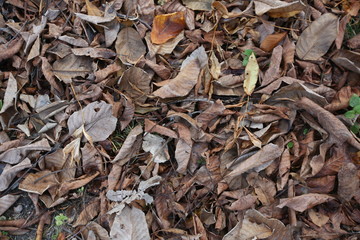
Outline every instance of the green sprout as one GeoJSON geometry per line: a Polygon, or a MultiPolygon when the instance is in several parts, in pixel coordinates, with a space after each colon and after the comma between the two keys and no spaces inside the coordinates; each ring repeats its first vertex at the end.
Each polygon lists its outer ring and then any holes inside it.
{"type": "Polygon", "coordinates": [[[292,149],[294,147],[294,143],[291,141],[287,143],[287,148],[292,149]]]}
{"type": "Polygon", "coordinates": [[[68,217],[61,213],[62,214],[60,214],[56,216],[55,217],[55,225],[59,227],[63,225],[68,221],[68,217]]]}
{"type": "MultiPolygon", "coordinates": [[[[352,109],[346,112],[345,112],[344,116],[349,119],[353,119],[354,118],[359,114],[360,114],[360,98],[357,94],[353,94],[350,99],[349,102],[350,107],[352,107],[352,109]]],[[[360,125],[356,123],[349,129],[353,132],[353,133],[358,134],[360,130],[360,125]]]]}
{"type": "Polygon", "coordinates": [[[253,50],[249,49],[247,49],[243,52],[244,58],[242,63],[244,67],[245,66],[248,64],[250,55],[253,53],[253,50]]]}

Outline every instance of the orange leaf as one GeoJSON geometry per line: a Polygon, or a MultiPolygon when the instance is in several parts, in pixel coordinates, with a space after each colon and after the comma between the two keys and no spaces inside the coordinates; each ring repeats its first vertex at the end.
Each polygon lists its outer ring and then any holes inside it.
{"type": "Polygon", "coordinates": [[[269,35],[263,40],[260,46],[261,49],[267,52],[269,52],[278,45],[278,43],[282,41],[286,35],[287,33],[285,32],[281,32],[283,33],[277,33],[269,35]]]}
{"type": "Polygon", "coordinates": [[[154,18],[152,31],[151,32],[151,39],[152,43],[157,44],[161,44],[166,42],[171,39],[176,37],[185,27],[186,26],[184,12],[175,12],[168,14],[158,15],[154,18]]]}

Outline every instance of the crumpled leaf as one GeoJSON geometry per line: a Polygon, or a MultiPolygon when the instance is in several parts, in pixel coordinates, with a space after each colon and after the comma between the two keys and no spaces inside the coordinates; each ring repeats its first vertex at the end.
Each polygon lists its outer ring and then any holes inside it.
{"type": "Polygon", "coordinates": [[[300,196],[289,198],[280,199],[280,204],[276,206],[279,208],[288,207],[295,210],[295,211],[302,212],[315,206],[328,201],[335,199],[334,197],[324,194],[310,193],[308,194],[304,194],[300,196]]]}
{"type": "Polygon", "coordinates": [[[356,191],[358,191],[360,186],[360,180],[359,180],[357,167],[352,163],[348,163],[343,165],[343,166],[338,173],[338,193],[341,198],[346,201],[350,201],[352,197],[356,194],[356,191]]]}
{"type": "Polygon", "coordinates": [[[131,67],[124,72],[119,81],[119,86],[120,90],[128,96],[132,98],[133,101],[141,104],[146,102],[147,96],[150,92],[150,86],[151,78],[148,73],[143,70],[143,69],[136,67],[131,67]]]}
{"type": "Polygon", "coordinates": [[[146,133],[143,139],[142,147],[145,152],[149,152],[152,154],[153,158],[152,158],[155,163],[163,163],[169,160],[168,148],[166,142],[166,140],[159,136],[150,133],[146,133]]]}
{"type": "Polygon", "coordinates": [[[36,173],[32,173],[28,174],[24,180],[20,183],[19,188],[21,190],[26,192],[35,193],[41,195],[47,190],[52,187],[55,186],[59,185],[59,183],[57,179],[55,174],[48,170],[44,170],[36,173]]]}
{"type": "Polygon", "coordinates": [[[19,52],[24,42],[23,38],[20,37],[13,40],[9,43],[4,44],[0,45],[0,62],[6,59],[10,58],[18,52],[19,52]]]}
{"type": "Polygon", "coordinates": [[[100,17],[102,16],[93,16],[80,13],[75,13],[76,17],[77,17],[88,22],[98,25],[98,24],[107,23],[111,21],[116,17],[112,15],[108,16],[100,17]]]}
{"type": "Polygon", "coordinates": [[[186,25],[185,20],[185,16],[184,12],[173,12],[175,13],[165,14],[155,16],[153,23],[151,34],[151,39],[152,43],[157,44],[162,44],[173,38],[174,38],[184,29],[186,25]]]}
{"type": "Polygon", "coordinates": [[[9,194],[0,198],[0,215],[2,215],[8,209],[17,201],[20,196],[21,195],[13,195],[9,194]]]}
{"type": "Polygon", "coordinates": [[[91,220],[99,214],[100,208],[100,199],[96,199],[96,200],[87,205],[80,213],[75,222],[72,226],[75,227],[82,225],[85,225],[91,220]]]}
{"type": "Polygon", "coordinates": [[[188,57],[184,60],[180,69],[180,73],[173,79],[169,80],[169,83],[168,83],[152,93],[155,94],[153,95],[163,98],[179,97],[186,96],[192,89],[197,83],[200,70],[206,66],[208,62],[208,58],[205,51],[203,45],[196,50],[188,57]]]}
{"type": "Polygon", "coordinates": [[[326,53],[337,36],[339,23],[338,21],[338,17],[330,13],[326,13],[316,20],[310,24],[310,26],[303,31],[298,40],[296,44],[296,52],[299,58],[305,60],[317,60],[326,53]]]}
{"type": "Polygon", "coordinates": [[[85,130],[92,138],[93,142],[103,141],[106,140],[115,129],[116,127],[117,119],[112,114],[112,105],[108,104],[103,101],[98,102],[93,102],[89,104],[81,110],[73,113],[69,118],[68,121],[69,134],[72,134],[78,129],[84,125],[85,130]]]}
{"type": "Polygon", "coordinates": [[[125,64],[129,63],[131,64],[135,64],[146,52],[146,47],[143,42],[139,33],[134,29],[130,27],[126,27],[121,30],[118,35],[117,38],[115,45],[116,52],[118,55],[121,61],[125,64]]]}
{"type": "Polygon", "coordinates": [[[68,83],[72,82],[72,79],[79,76],[84,77],[88,74],[94,71],[91,58],[84,56],[75,56],[74,54],[70,54],[65,57],[54,62],[53,67],[53,72],[56,77],[60,80],[65,81],[63,82],[68,83]]]}
{"type": "Polygon", "coordinates": [[[270,16],[275,18],[282,17],[291,17],[297,14],[303,10],[304,10],[306,6],[305,5],[301,0],[291,2],[287,2],[278,0],[255,0],[255,13],[260,16],[266,13],[270,16]]]}
{"type": "Polygon", "coordinates": [[[112,239],[137,240],[141,239],[142,240],[151,240],[150,235],[148,229],[146,220],[145,215],[143,211],[135,207],[131,208],[127,206],[120,213],[116,215],[112,226],[110,232],[110,238],[112,239]]]}
{"type": "Polygon", "coordinates": [[[254,52],[253,51],[249,58],[248,64],[246,65],[245,72],[244,89],[245,93],[250,96],[254,90],[258,79],[259,70],[259,66],[256,59],[254,52]]]}

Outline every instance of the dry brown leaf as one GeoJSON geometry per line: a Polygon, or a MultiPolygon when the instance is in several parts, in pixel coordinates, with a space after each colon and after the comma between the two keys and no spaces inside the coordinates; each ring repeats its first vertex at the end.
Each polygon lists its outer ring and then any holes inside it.
{"type": "Polygon", "coordinates": [[[147,97],[150,93],[150,86],[151,78],[148,73],[141,69],[142,68],[135,67],[131,67],[125,71],[119,81],[119,90],[129,97],[131,97],[134,102],[142,104],[146,101],[147,97]]]}
{"type": "Polygon", "coordinates": [[[0,199],[0,215],[4,215],[2,214],[6,212],[7,208],[8,209],[17,201],[20,196],[19,195],[15,195],[7,194],[9,195],[2,196],[0,199]]]}
{"type": "Polygon", "coordinates": [[[36,173],[32,173],[28,174],[24,180],[20,183],[19,188],[21,190],[26,192],[35,193],[41,195],[47,190],[52,187],[60,185],[59,184],[58,179],[57,179],[55,174],[52,172],[48,170],[44,170],[36,173]]]}
{"type": "Polygon", "coordinates": [[[299,13],[300,12],[305,9],[306,5],[300,0],[295,1],[291,2],[287,2],[278,0],[255,0],[255,13],[260,16],[266,13],[270,16],[275,18],[282,17],[291,17],[299,13]]]}
{"type": "Polygon", "coordinates": [[[241,175],[249,170],[259,167],[264,164],[268,164],[270,163],[277,158],[281,156],[282,150],[279,146],[278,146],[274,144],[270,143],[266,145],[260,150],[255,154],[237,165],[231,169],[232,171],[228,174],[225,177],[225,181],[229,182],[234,178],[241,175]]]}
{"type": "Polygon", "coordinates": [[[131,64],[135,64],[146,52],[146,47],[143,42],[139,33],[134,29],[130,27],[127,27],[122,29],[119,33],[115,44],[116,52],[123,63],[126,64],[130,63],[131,64]]]}
{"type": "Polygon", "coordinates": [[[204,47],[200,47],[193,52],[190,56],[186,58],[182,64],[179,74],[175,78],[170,80],[169,83],[164,86],[153,92],[154,95],[162,98],[166,98],[179,97],[186,96],[192,89],[196,85],[200,71],[203,68],[207,65],[208,59],[204,47]]]}
{"type": "Polygon", "coordinates": [[[96,7],[93,3],[88,0],[85,0],[87,11],[88,14],[94,16],[103,16],[103,12],[96,7]]]}
{"type": "Polygon", "coordinates": [[[351,48],[355,49],[360,47],[360,34],[357,35],[347,41],[347,45],[350,49],[351,48]]]}
{"type": "MultiPolygon", "coordinates": [[[[260,48],[265,51],[268,52],[272,51],[287,35],[286,31],[281,33],[277,33],[266,36],[266,37],[261,43],[260,48]]],[[[274,52],[273,53],[274,55],[274,52]]]]}
{"type": "Polygon", "coordinates": [[[358,170],[356,166],[352,163],[348,163],[344,165],[343,166],[338,173],[338,194],[342,200],[348,201],[352,200],[351,199],[359,189],[360,185],[360,181],[358,175],[358,170]]]}
{"type": "Polygon", "coordinates": [[[278,191],[279,190],[285,189],[284,188],[288,181],[289,177],[290,170],[291,164],[291,160],[290,162],[291,156],[289,150],[290,149],[285,149],[281,157],[280,163],[279,166],[279,176],[277,184],[278,191]]]}
{"type": "Polygon", "coordinates": [[[321,227],[327,223],[329,219],[330,218],[326,215],[319,213],[321,212],[316,212],[315,210],[311,209],[309,209],[308,213],[310,218],[314,224],[315,224],[319,227],[321,227]]]}
{"type": "Polygon", "coordinates": [[[265,73],[261,86],[266,86],[271,83],[275,80],[279,78],[281,73],[280,72],[280,67],[282,58],[283,48],[280,46],[276,46],[278,47],[274,48],[270,61],[270,65],[268,70],[265,73]]]}
{"type": "Polygon", "coordinates": [[[71,180],[60,183],[60,185],[58,189],[57,190],[57,195],[61,197],[62,196],[63,196],[71,190],[77,189],[87,184],[99,175],[99,172],[96,172],[92,175],[85,175],[80,177],[76,179],[71,180]]]}
{"type": "Polygon", "coordinates": [[[113,20],[115,17],[114,15],[104,16],[105,17],[99,16],[93,16],[80,13],[75,13],[76,17],[86,21],[97,25],[107,23],[113,20]]]}
{"type": "Polygon", "coordinates": [[[100,58],[107,59],[112,58],[116,56],[116,53],[113,51],[109,49],[105,48],[94,48],[91,47],[87,48],[75,48],[71,49],[72,53],[77,56],[89,56],[92,58],[100,58]]]}
{"type": "Polygon", "coordinates": [[[83,225],[85,225],[99,214],[100,208],[100,199],[96,199],[96,200],[88,204],[80,213],[75,222],[72,226],[75,227],[83,225]]]}
{"type": "Polygon", "coordinates": [[[167,136],[171,138],[178,138],[177,133],[170,129],[166,127],[162,126],[159,125],[152,121],[148,119],[145,119],[145,131],[151,133],[157,133],[162,135],[167,136]]]}
{"type": "Polygon", "coordinates": [[[59,37],[58,38],[58,39],[70,44],[71,45],[78,47],[88,47],[89,45],[87,41],[81,38],[76,38],[64,35],[59,37]]]}
{"type": "Polygon", "coordinates": [[[347,86],[342,88],[336,93],[336,94],[331,103],[325,106],[324,108],[329,111],[332,112],[339,110],[348,108],[349,106],[349,101],[352,95],[355,94],[360,95],[360,88],[359,88],[347,86]]]}
{"type": "Polygon", "coordinates": [[[60,84],[57,81],[54,74],[51,66],[46,57],[40,57],[42,61],[42,66],[41,64],[43,74],[45,78],[56,91],[58,96],[62,96],[64,94],[64,90],[60,84]]]}
{"type": "Polygon", "coordinates": [[[152,43],[157,44],[162,44],[173,38],[174,38],[184,29],[186,25],[185,20],[185,16],[184,12],[174,12],[174,13],[159,15],[155,16],[153,23],[153,26],[151,32],[151,39],[152,43]]]}
{"type": "Polygon", "coordinates": [[[175,38],[171,39],[165,43],[159,45],[155,44],[152,43],[150,37],[150,33],[147,33],[145,37],[146,42],[149,49],[149,52],[150,56],[155,56],[155,54],[165,55],[166,54],[171,54],[177,45],[184,37],[184,31],[183,31],[179,33],[175,38]]]}
{"type": "Polygon", "coordinates": [[[222,101],[218,100],[216,102],[211,104],[207,109],[198,115],[195,119],[200,127],[204,130],[205,130],[210,127],[209,124],[215,119],[221,116],[225,110],[225,106],[223,105],[222,101]]]}
{"type": "Polygon", "coordinates": [[[91,103],[81,110],[73,113],[69,118],[68,121],[69,134],[72,134],[83,125],[85,130],[92,138],[93,142],[103,141],[109,137],[111,133],[115,130],[116,126],[117,120],[112,114],[112,105],[108,104],[103,101],[98,102],[93,102],[91,103]]]}
{"type": "Polygon", "coordinates": [[[302,212],[315,206],[331,200],[336,199],[333,197],[325,194],[321,194],[311,193],[309,194],[305,194],[291,198],[280,199],[280,204],[276,207],[282,208],[286,206],[296,211],[301,212],[302,212]]]}
{"type": "Polygon", "coordinates": [[[2,113],[6,111],[9,108],[14,105],[14,101],[17,95],[17,81],[13,75],[14,74],[10,73],[3,101],[3,104],[0,113],[2,113]]]}
{"type": "Polygon", "coordinates": [[[360,53],[354,51],[344,50],[340,49],[342,50],[338,50],[336,54],[332,57],[332,61],[333,61],[337,64],[347,69],[356,73],[360,74],[360,53]]]}
{"type": "Polygon", "coordinates": [[[17,38],[8,43],[0,45],[0,53],[1,51],[0,58],[0,62],[13,56],[18,52],[19,52],[24,42],[23,38],[19,37],[20,38],[17,38]]]}
{"type": "Polygon", "coordinates": [[[212,10],[211,5],[212,7],[212,3],[216,0],[184,0],[182,1],[185,6],[193,10],[207,11],[211,11],[212,10]]]}
{"type": "Polygon", "coordinates": [[[31,162],[29,158],[26,158],[18,164],[13,166],[9,165],[6,165],[0,175],[0,192],[6,190],[9,186],[15,177],[16,177],[17,173],[24,169],[32,167],[32,166],[31,162]]]}
{"type": "Polygon", "coordinates": [[[259,148],[261,148],[262,144],[262,142],[252,133],[246,128],[244,128],[249,137],[250,141],[254,144],[253,145],[259,148]]]}
{"type": "Polygon", "coordinates": [[[115,73],[121,70],[122,69],[121,65],[117,62],[115,62],[113,63],[108,65],[104,68],[99,70],[94,73],[95,77],[96,77],[95,82],[99,82],[105,79],[111,74],[115,73]]]}
{"type": "Polygon", "coordinates": [[[91,59],[91,58],[83,56],[75,56],[74,54],[70,54],[65,57],[54,62],[53,65],[53,72],[56,77],[60,80],[65,81],[63,82],[68,83],[72,82],[72,79],[79,76],[84,77],[88,74],[94,71],[93,65],[91,59]]]}
{"type": "Polygon", "coordinates": [[[324,14],[303,31],[298,40],[296,46],[296,52],[299,58],[305,60],[317,60],[325,54],[328,50],[336,38],[338,31],[338,17],[330,13],[324,14]]]}
{"type": "Polygon", "coordinates": [[[116,215],[112,226],[110,232],[110,239],[120,239],[137,240],[141,239],[142,240],[151,240],[149,233],[144,212],[141,210],[135,207],[130,208],[128,205],[120,213],[116,215]]]}
{"type": "Polygon", "coordinates": [[[179,138],[176,144],[175,157],[176,160],[178,164],[177,172],[184,174],[186,173],[187,169],[191,156],[191,152],[193,144],[193,142],[191,138],[191,133],[189,128],[183,124],[179,123],[176,123],[172,125],[177,129],[179,136],[179,138]]]}

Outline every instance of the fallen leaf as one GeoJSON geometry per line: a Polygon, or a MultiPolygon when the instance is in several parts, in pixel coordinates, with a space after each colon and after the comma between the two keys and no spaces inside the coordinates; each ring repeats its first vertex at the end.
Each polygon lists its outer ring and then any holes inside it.
{"type": "Polygon", "coordinates": [[[280,46],[278,46],[274,48],[270,61],[270,65],[263,78],[263,82],[262,82],[261,86],[266,86],[274,81],[274,80],[279,79],[279,78],[281,74],[280,67],[282,58],[283,48],[280,46]]]}
{"type": "Polygon", "coordinates": [[[131,97],[134,102],[142,104],[146,101],[147,97],[150,93],[150,86],[151,78],[148,73],[141,69],[142,68],[135,67],[131,67],[125,71],[119,80],[119,90],[123,92],[127,96],[131,97]]]}
{"type": "Polygon", "coordinates": [[[92,58],[100,58],[107,59],[112,58],[116,56],[116,53],[109,49],[105,48],[94,48],[88,47],[90,48],[75,48],[71,49],[72,53],[77,56],[89,56],[92,58]]]}
{"type": "Polygon", "coordinates": [[[179,136],[179,138],[176,144],[175,157],[176,161],[178,164],[177,170],[176,171],[182,174],[185,174],[191,157],[191,152],[193,144],[193,142],[191,138],[191,134],[190,129],[186,126],[180,123],[176,123],[172,125],[177,129],[179,136]]]}
{"type": "Polygon", "coordinates": [[[171,138],[178,138],[177,133],[170,129],[166,127],[159,125],[152,121],[148,119],[145,119],[145,131],[151,133],[157,133],[162,135],[167,136],[171,138]]]}
{"type": "Polygon", "coordinates": [[[174,12],[174,13],[158,15],[154,17],[153,26],[151,32],[151,39],[152,43],[157,44],[162,44],[173,38],[174,38],[184,29],[186,25],[185,20],[185,16],[184,12],[174,12]]]}
{"type": "Polygon", "coordinates": [[[310,218],[314,224],[315,224],[319,227],[321,227],[325,225],[328,221],[330,218],[326,215],[319,213],[321,212],[316,212],[315,210],[311,209],[309,209],[308,213],[310,218]]]}
{"type": "Polygon", "coordinates": [[[288,181],[289,177],[290,170],[291,164],[291,158],[290,154],[289,149],[285,149],[283,153],[282,154],[279,166],[279,176],[277,186],[278,190],[283,190],[288,181]]]}
{"type": "Polygon", "coordinates": [[[76,38],[64,35],[59,37],[58,38],[58,39],[65,42],[70,44],[71,45],[78,47],[88,47],[89,45],[87,41],[81,38],[76,38]]]}
{"type": "Polygon", "coordinates": [[[3,104],[0,113],[1,113],[5,112],[7,109],[14,105],[14,101],[17,95],[17,81],[13,75],[14,74],[10,73],[6,88],[5,95],[3,100],[3,104]]]}
{"type": "Polygon", "coordinates": [[[28,168],[33,167],[29,158],[26,158],[18,164],[13,166],[7,164],[0,175],[0,192],[6,190],[9,186],[18,173],[22,170],[28,168]]]}
{"type": "Polygon", "coordinates": [[[184,31],[183,31],[179,33],[175,38],[171,39],[164,43],[159,45],[155,44],[152,43],[150,38],[150,33],[147,33],[145,37],[146,42],[149,49],[149,53],[151,56],[155,56],[155,54],[165,55],[166,54],[171,54],[180,41],[184,39],[184,31]]]}
{"type": "Polygon", "coordinates": [[[8,195],[2,196],[0,199],[0,215],[3,215],[7,210],[8,209],[17,201],[20,196],[19,195],[15,195],[9,194],[8,195]]]}
{"type": "Polygon", "coordinates": [[[341,88],[336,94],[333,99],[332,102],[324,107],[327,110],[331,112],[337,111],[343,109],[345,109],[349,107],[349,101],[352,95],[355,94],[360,95],[360,89],[355,87],[346,86],[346,87],[341,88]]]}
{"type": "Polygon", "coordinates": [[[135,64],[146,52],[146,47],[142,41],[140,34],[134,29],[130,27],[126,27],[121,30],[118,35],[117,38],[115,45],[116,52],[123,63],[126,64],[130,63],[131,64],[135,64]]]}
{"type": "MultiPolygon", "coordinates": [[[[265,51],[268,52],[272,51],[285,37],[288,34],[285,32],[281,32],[283,33],[277,33],[266,36],[266,37],[261,43],[260,48],[265,51]]],[[[273,53],[274,55],[274,52],[273,53]]]]}
{"type": "Polygon", "coordinates": [[[280,199],[280,203],[277,207],[279,208],[288,207],[296,211],[301,212],[302,212],[315,206],[331,200],[336,199],[333,197],[325,194],[321,194],[312,193],[308,194],[303,194],[303,195],[290,198],[280,199]]]}
{"type": "Polygon", "coordinates": [[[110,22],[111,21],[116,17],[112,15],[104,17],[100,16],[93,16],[80,13],[75,13],[76,17],[77,17],[88,22],[92,23],[97,25],[110,22]]]}
{"type": "Polygon", "coordinates": [[[344,165],[343,165],[339,172],[338,173],[338,194],[342,200],[348,201],[352,200],[351,199],[359,189],[360,185],[360,183],[358,175],[358,170],[356,166],[352,163],[348,163],[344,165]]]}
{"type": "Polygon", "coordinates": [[[216,0],[184,0],[182,1],[185,6],[193,10],[207,11],[211,11],[212,10],[211,5],[212,7],[212,3],[216,0]]]}
{"type": "Polygon", "coordinates": [[[304,10],[306,6],[302,1],[298,0],[299,1],[288,2],[277,0],[256,0],[254,1],[255,5],[255,13],[260,16],[264,14],[264,13],[268,13],[268,15],[275,18],[284,17],[291,17],[297,14],[303,10],[304,10]]]}
{"type": "Polygon", "coordinates": [[[144,212],[139,209],[134,207],[131,208],[127,206],[120,213],[116,215],[112,226],[110,230],[110,239],[120,239],[137,240],[141,239],[142,240],[151,240],[149,233],[144,212]]]}
{"type": "Polygon", "coordinates": [[[154,95],[162,98],[166,98],[186,96],[192,89],[197,83],[199,74],[200,74],[200,70],[206,66],[208,62],[208,58],[205,51],[204,47],[200,47],[191,54],[191,55],[184,60],[180,69],[180,73],[173,79],[170,80],[169,83],[163,86],[157,90],[153,92],[154,95]]]}
{"type": "Polygon", "coordinates": [[[347,69],[356,73],[360,74],[360,53],[354,51],[344,50],[340,49],[342,50],[338,50],[336,54],[332,57],[332,61],[333,61],[337,64],[347,69]]]}
{"type": "Polygon", "coordinates": [[[90,175],[84,175],[76,179],[69,180],[61,183],[60,184],[59,188],[57,188],[57,195],[60,197],[64,196],[68,191],[80,188],[83,186],[85,186],[87,184],[99,175],[99,172],[95,172],[94,174],[90,175]]]}
{"type": "Polygon", "coordinates": [[[88,204],[80,213],[75,222],[72,226],[75,227],[83,225],[85,225],[99,214],[100,208],[100,199],[97,199],[88,204]]]}
{"type": "Polygon", "coordinates": [[[246,128],[244,128],[249,137],[250,141],[254,144],[253,145],[259,148],[261,148],[262,144],[262,142],[252,133],[246,128]]]}
{"type": "Polygon", "coordinates": [[[260,150],[255,154],[232,168],[229,174],[225,175],[225,180],[228,182],[247,171],[261,166],[261,165],[269,163],[276,159],[276,158],[280,157],[282,152],[279,146],[278,146],[274,144],[270,143],[266,145],[260,150]]]}
{"type": "Polygon", "coordinates": [[[69,118],[68,121],[69,134],[72,134],[83,125],[85,130],[92,138],[93,142],[103,141],[109,137],[111,133],[115,130],[116,126],[117,120],[112,114],[112,106],[102,101],[98,102],[94,102],[89,104],[81,110],[73,113],[69,118]]]}
{"type": "Polygon", "coordinates": [[[70,54],[65,57],[54,62],[53,65],[53,72],[56,77],[60,80],[64,81],[66,83],[71,83],[73,78],[81,76],[81,77],[85,77],[88,74],[94,71],[94,69],[92,63],[91,58],[83,56],[75,56],[74,54],[70,54]]]}
{"type": "Polygon", "coordinates": [[[360,47],[360,34],[357,35],[347,41],[347,45],[350,49],[351,48],[355,49],[360,47]]]}
{"type": "Polygon", "coordinates": [[[23,46],[24,40],[20,37],[18,38],[17,38],[8,43],[0,45],[0,53],[1,51],[0,58],[0,62],[6,59],[10,58],[20,51],[21,47],[23,46]]]}
{"type": "Polygon", "coordinates": [[[258,79],[259,70],[259,66],[256,59],[254,52],[250,55],[248,64],[246,65],[245,72],[245,76],[244,85],[243,85],[245,93],[250,96],[254,90],[258,79]]]}
{"type": "Polygon", "coordinates": [[[46,80],[47,80],[54,89],[58,92],[57,95],[61,95],[60,96],[64,94],[64,90],[62,86],[58,83],[53,72],[53,70],[50,64],[47,59],[48,58],[42,57],[40,57],[42,61],[42,63],[41,68],[46,80]]]}
{"type": "Polygon", "coordinates": [[[296,52],[299,58],[305,60],[317,60],[327,52],[331,45],[337,37],[339,21],[338,23],[338,17],[330,13],[326,13],[319,18],[315,21],[310,24],[310,26],[303,31],[298,40],[296,46],[296,52]]]}
{"type": "Polygon", "coordinates": [[[36,173],[32,173],[28,174],[24,180],[20,183],[19,188],[21,190],[26,192],[35,193],[41,195],[47,190],[52,187],[59,185],[58,179],[57,179],[55,174],[52,172],[48,170],[44,170],[36,173]]]}
{"type": "Polygon", "coordinates": [[[143,139],[142,147],[145,152],[150,152],[152,155],[152,160],[156,163],[163,163],[167,161],[170,157],[168,153],[168,149],[167,145],[166,140],[159,136],[150,133],[146,133],[143,139]]]}

